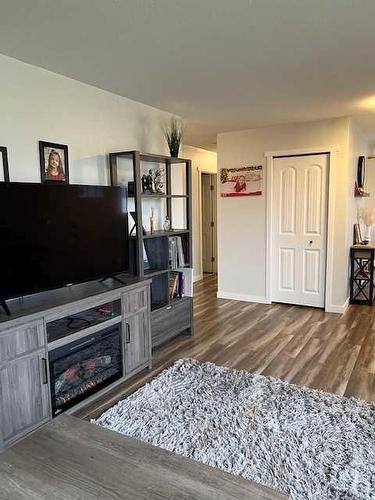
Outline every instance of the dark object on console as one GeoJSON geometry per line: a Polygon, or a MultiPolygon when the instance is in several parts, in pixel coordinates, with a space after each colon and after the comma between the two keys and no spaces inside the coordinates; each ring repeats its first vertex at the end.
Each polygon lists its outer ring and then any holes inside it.
{"type": "Polygon", "coordinates": [[[2,306],[4,310],[7,315],[9,316],[11,315],[10,310],[5,300],[1,299],[0,302],[1,308],[2,306]]]}
{"type": "Polygon", "coordinates": [[[134,196],[135,192],[134,181],[129,181],[128,184],[128,196],[134,196]]]}
{"type": "Polygon", "coordinates": [[[6,147],[0,146],[0,153],[2,157],[3,173],[4,178],[4,182],[9,182],[9,171],[8,160],[7,149],[6,147]]]}
{"type": "Polygon", "coordinates": [[[119,187],[52,184],[0,183],[0,257],[3,267],[0,283],[0,297],[1,305],[7,299],[60,287],[116,275],[128,269],[127,234],[127,218],[123,208],[124,191],[119,187]]]}

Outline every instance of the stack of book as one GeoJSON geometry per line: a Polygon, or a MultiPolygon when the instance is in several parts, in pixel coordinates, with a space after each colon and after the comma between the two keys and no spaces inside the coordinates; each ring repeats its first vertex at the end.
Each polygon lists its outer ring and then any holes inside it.
{"type": "Polygon", "coordinates": [[[175,272],[170,273],[170,283],[169,290],[170,298],[171,300],[175,298],[182,298],[185,294],[184,277],[183,273],[179,271],[175,271],[175,272]]]}
{"type": "Polygon", "coordinates": [[[176,269],[179,267],[185,267],[185,258],[182,244],[182,240],[180,236],[174,236],[169,238],[169,265],[170,269],[176,269]]]}

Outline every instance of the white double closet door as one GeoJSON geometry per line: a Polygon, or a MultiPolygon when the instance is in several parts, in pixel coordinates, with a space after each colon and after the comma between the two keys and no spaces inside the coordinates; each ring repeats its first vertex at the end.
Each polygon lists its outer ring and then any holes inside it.
{"type": "Polygon", "coordinates": [[[325,301],[326,234],[327,230],[327,182],[329,163],[329,156],[325,154],[274,158],[273,165],[272,200],[272,232],[271,297],[272,301],[309,306],[324,307],[325,301]]]}

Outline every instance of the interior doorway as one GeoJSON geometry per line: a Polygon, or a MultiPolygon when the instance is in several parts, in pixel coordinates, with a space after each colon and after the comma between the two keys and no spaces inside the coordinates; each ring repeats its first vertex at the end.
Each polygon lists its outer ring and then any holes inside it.
{"type": "Polygon", "coordinates": [[[271,301],[324,308],[325,300],[326,254],[327,237],[327,211],[329,154],[311,154],[309,155],[298,155],[274,158],[273,162],[271,203],[272,209],[271,222],[272,226],[271,247],[271,267],[273,271],[271,293],[271,301]]]}
{"type": "Polygon", "coordinates": [[[217,210],[217,190],[216,186],[217,180],[217,175],[209,173],[201,172],[201,195],[202,235],[202,273],[217,273],[217,222],[216,218],[217,210]]]}

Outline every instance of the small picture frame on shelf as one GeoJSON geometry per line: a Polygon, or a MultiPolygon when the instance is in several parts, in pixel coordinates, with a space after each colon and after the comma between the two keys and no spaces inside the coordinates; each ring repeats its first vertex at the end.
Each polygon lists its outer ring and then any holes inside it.
{"type": "Polygon", "coordinates": [[[356,223],[353,228],[353,244],[361,244],[362,242],[362,236],[361,231],[360,224],[356,223]]]}
{"type": "Polygon", "coordinates": [[[164,180],[165,172],[162,168],[150,168],[148,173],[143,175],[141,179],[142,187],[142,194],[157,194],[161,195],[165,194],[164,188],[165,182],[164,180]]]}
{"type": "Polygon", "coordinates": [[[41,174],[41,183],[62,183],[69,184],[68,148],[67,145],[52,143],[43,141],[39,141],[40,164],[41,174]]]}
{"type": "Polygon", "coordinates": [[[3,146],[0,146],[0,182],[9,182],[9,170],[8,161],[7,148],[3,146]]]}

